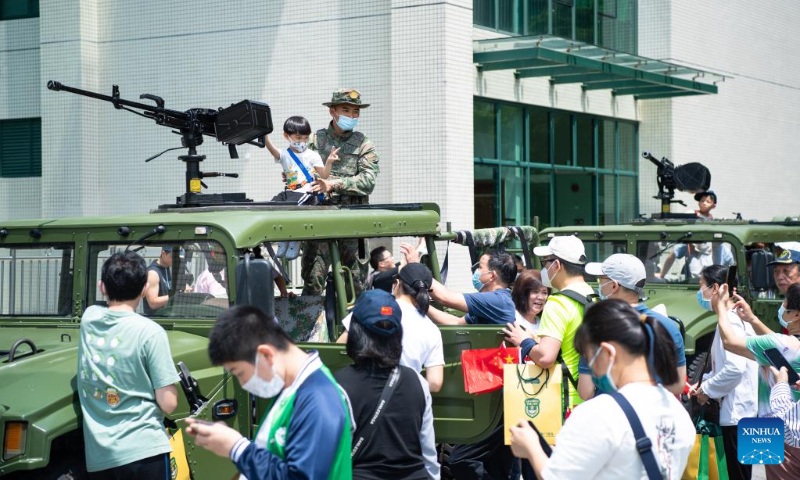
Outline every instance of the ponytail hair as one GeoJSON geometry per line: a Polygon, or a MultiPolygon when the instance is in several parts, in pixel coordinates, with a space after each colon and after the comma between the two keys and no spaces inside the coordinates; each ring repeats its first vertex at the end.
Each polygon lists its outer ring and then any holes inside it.
{"type": "Polygon", "coordinates": [[[422,316],[426,316],[429,309],[430,303],[429,286],[420,280],[415,280],[412,285],[408,283],[401,278],[398,280],[404,294],[411,296],[418,311],[422,316]]]}
{"type": "Polygon", "coordinates": [[[633,356],[644,356],[648,358],[648,364],[664,385],[671,385],[678,381],[676,365],[675,345],[670,334],[655,318],[642,315],[627,303],[620,300],[606,300],[593,304],[587,308],[583,321],[576,333],[574,340],[574,347],[584,355],[603,342],[615,342],[633,356]]]}

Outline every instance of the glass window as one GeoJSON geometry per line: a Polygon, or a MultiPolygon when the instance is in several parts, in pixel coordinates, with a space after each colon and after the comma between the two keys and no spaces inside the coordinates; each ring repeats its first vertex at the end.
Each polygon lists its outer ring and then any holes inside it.
{"type": "Polygon", "coordinates": [[[523,161],[524,132],[523,109],[518,107],[506,105],[499,106],[500,114],[500,159],[504,160],[523,161]]]}
{"type": "Polygon", "coordinates": [[[572,0],[554,0],[552,4],[553,10],[553,35],[566,38],[572,38],[572,0]]]}
{"type": "Polygon", "coordinates": [[[637,177],[621,176],[619,178],[619,219],[620,223],[630,222],[638,216],[637,206],[638,202],[637,177]]]}
{"type": "Polygon", "coordinates": [[[528,34],[544,34],[548,33],[548,13],[547,8],[548,0],[528,0],[528,34]]]}
{"type": "Polygon", "coordinates": [[[618,126],[619,130],[620,165],[618,169],[628,171],[635,171],[638,158],[635,142],[636,143],[635,126],[632,124],[620,122],[618,126]]]}
{"type": "Polygon", "coordinates": [[[578,116],[576,121],[577,125],[577,158],[579,166],[590,167],[594,167],[593,150],[593,129],[591,117],[578,116]]]}
{"type": "MultiPolygon", "coordinates": [[[[137,312],[149,317],[208,318],[216,318],[221,311],[229,307],[227,258],[224,248],[215,241],[168,244],[149,244],[136,252],[145,259],[149,270],[155,272],[158,278],[158,288],[138,305],[137,312]]],[[[90,276],[95,286],[100,281],[103,263],[114,253],[126,251],[127,245],[94,244],[90,248],[90,276]]],[[[90,293],[89,303],[96,305],[107,305],[99,289],[95,288],[90,293]]]]}
{"type": "Polygon", "coordinates": [[[491,28],[495,28],[494,13],[494,0],[473,0],[473,22],[474,24],[491,28]]]}
{"type": "Polygon", "coordinates": [[[588,241],[584,240],[583,242],[586,252],[587,262],[602,262],[610,256],[619,253],[627,253],[627,243],[624,241],[588,241]]]}
{"type": "Polygon", "coordinates": [[[474,165],[474,206],[475,228],[480,228],[495,227],[499,225],[497,214],[497,206],[498,202],[497,195],[498,167],[487,165],[474,165]]]}
{"type": "Polygon", "coordinates": [[[499,17],[498,22],[498,29],[503,31],[516,33],[520,30],[518,28],[519,8],[522,0],[497,0],[499,17]]]}
{"type": "Polygon", "coordinates": [[[575,36],[576,40],[592,44],[595,44],[594,35],[594,0],[575,0],[576,16],[576,29],[575,36]]]}
{"type": "Polygon", "coordinates": [[[8,20],[39,17],[39,0],[0,0],[0,20],[8,20]]]}
{"type": "Polygon", "coordinates": [[[496,116],[494,104],[480,101],[474,101],[474,156],[480,158],[497,158],[496,151],[496,116]]]}
{"type": "Polygon", "coordinates": [[[572,121],[570,115],[560,114],[553,114],[554,123],[555,163],[561,165],[567,165],[571,164],[572,156],[572,121]]]}
{"type": "Polygon", "coordinates": [[[611,169],[615,169],[615,136],[614,121],[603,120],[598,122],[598,158],[599,168],[611,169]]]}
{"type": "Polygon", "coordinates": [[[0,120],[0,177],[12,178],[23,177],[41,177],[42,164],[41,151],[41,118],[27,119],[0,120]]]}
{"type": "Polygon", "coordinates": [[[529,115],[529,120],[530,162],[550,164],[549,136],[549,116],[546,111],[536,110],[530,110],[529,115]]]}
{"type": "Polygon", "coordinates": [[[643,241],[637,243],[637,255],[645,265],[648,282],[657,283],[681,283],[695,284],[699,283],[700,275],[703,268],[714,264],[726,266],[735,265],[736,261],[731,245],[726,242],[682,242],[684,243],[643,241]]]}
{"type": "Polygon", "coordinates": [[[615,179],[615,175],[598,175],[598,225],[612,225],[616,223],[616,206],[615,179]]]}
{"type": "Polygon", "coordinates": [[[503,166],[501,169],[501,179],[502,177],[501,189],[503,201],[502,209],[503,215],[503,225],[525,225],[525,213],[524,176],[524,172],[522,168],[507,167],[503,166]]]}
{"type": "Polygon", "coordinates": [[[552,181],[550,171],[534,169],[530,171],[530,201],[531,222],[534,216],[538,216],[539,220],[540,230],[552,226],[551,211],[551,203],[552,181]]]}
{"type": "Polygon", "coordinates": [[[598,0],[598,43],[602,46],[626,52],[635,54],[637,49],[636,34],[636,0],[598,0]]]}
{"type": "Polygon", "coordinates": [[[9,246],[0,248],[0,315],[7,316],[20,315],[43,316],[69,316],[72,310],[74,257],[74,245],[69,245],[33,246],[9,246]]]}

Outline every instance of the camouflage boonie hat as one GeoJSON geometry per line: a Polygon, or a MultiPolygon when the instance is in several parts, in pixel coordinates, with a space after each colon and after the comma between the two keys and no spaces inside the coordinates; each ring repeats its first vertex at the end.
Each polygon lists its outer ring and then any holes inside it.
{"type": "Polygon", "coordinates": [[[366,108],[370,106],[370,104],[363,104],[361,100],[361,93],[355,89],[339,89],[333,92],[331,101],[322,104],[325,106],[330,107],[342,104],[348,104],[360,107],[361,108],[366,108]]]}

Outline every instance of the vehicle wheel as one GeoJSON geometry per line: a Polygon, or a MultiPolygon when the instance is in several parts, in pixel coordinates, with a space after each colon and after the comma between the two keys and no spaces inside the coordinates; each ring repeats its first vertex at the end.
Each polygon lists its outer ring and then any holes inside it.
{"type": "Polygon", "coordinates": [[[449,460],[450,454],[452,451],[452,446],[449,444],[441,444],[437,446],[439,461],[441,468],[441,475],[440,473],[441,480],[455,480],[450,470],[449,460]]]}
{"type": "Polygon", "coordinates": [[[64,456],[51,459],[50,463],[43,469],[28,471],[22,471],[16,472],[8,476],[8,480],[36,479],[39,480],[86,480],[88,477],[86,470],[85,461],[82,454],[77,458],[64,456]]]}
{"type": "Polygon", "coordinates": [[[699,381],[703,374],[702,369],[710,352],[706,350],[687,359],[687,372],[688,382],[693,385],[699,381]]]}

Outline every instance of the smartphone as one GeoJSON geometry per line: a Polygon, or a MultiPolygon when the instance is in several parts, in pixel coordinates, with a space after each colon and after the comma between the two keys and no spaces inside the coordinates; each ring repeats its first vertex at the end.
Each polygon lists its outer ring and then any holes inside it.
{"type": "Polygon", "coordinates": [[[779,351],[775,347],[764,351],[765,355],[769,361],[776,369],[780,370],[781,367],[785,367],[788,372],[788,381],[789,385],[794,385],[800,378],[800,376],[779,351]]]}
{"type": "Polygon", "coordinates": [[[537,434],[539,438],[540,444],[545,454],[549,457],[552,455],[552,449],[540,432],[532,421],[528,421],[529,424],[537,434]]]}
{"type": "Polygon", "coordinates": [[[738,288],[738,284],[737,265],[730,265],[727,274],[726,282],[728,286],[728,291],[730,296],[733,296],[736,292],[738,288]]]}

